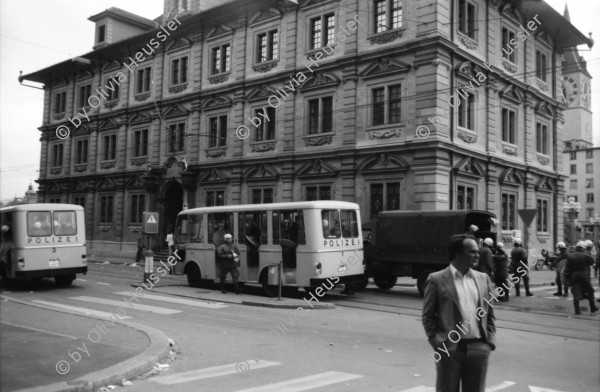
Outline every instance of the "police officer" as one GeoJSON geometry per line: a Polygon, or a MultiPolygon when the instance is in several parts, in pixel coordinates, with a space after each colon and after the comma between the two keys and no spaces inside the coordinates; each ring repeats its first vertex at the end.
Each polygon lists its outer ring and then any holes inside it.
{"type": "Polygon", "coordinates": [[[527,253],[523,247],[522,240],[519,238],[515,238],[513,242],[514,247],[511,252],[511,258],[510,269],[513,274],[517,274],[517,270],[519,266],[525,266],[525,274],[521,275],[519,272],[518,276],[520,276],[519,282],[515,283],[516,296],[520,296],[520,281],[522,277],[525,286],[526,296],[534,296],[530,291],[529,284],[529,274],[528,257],[527,253]]]}
{"type": "Polygon", "coordinates": [[[493,258],[492,249],[495,242],[490,238],[484,238],[482,247],[479,250],[479,263],[477,269],[481,272],[486,273],[491,279],[494,266],[493,262],[493,258]]]}
{"type": "Polygon", "coordinates": [[[567,251],[566,244],[563,242],[558,242],[556,246],[557,247],[556,258],[554,262],[556,269],[556,275],[555,282],[557,286],[558,291],[552,295],[559,296],[564,295],[566,298],[568,295],[568,287],[567,282],[563,280],[563,275],[567,257],[568,256],[567,251]],[[563,284],[564,286],[564,294],[563,293],[563,284]]]}
{"type": "Polygon", "coordinates": [[[567,279],[571,281],[575,312],[576,316],[581,314],[579,301],[582,299],[582,293],[585,293],[590,305],[590,311],[592,315],[599,310],[595,305],[594,300],[594,290],[590,281],[590,267],[593,263],[593,259],[586,253],[585,249],[586,245],[584,241],[579,241],[576,245],[575,252],[568,255],[565,268],[564,274],[567,279]]]}
{"type": "MultiPolygon", "coordinates": [[[[501,241],[496,244],[495,254],[493,255],[494,267],[494,282],[496,287],[500,287],[507,282],[508,278],[508,256],[504,249],[504,245],[501,241]]],[[[509,290],[504,289],[504,295],[499,298],[503,302],[509,302],[509,290]]]]}
{"type": "Polygon", "coordinates": [[[237,263],[236,259],[239,260],[240,253],[238,247],[232,243],[232,234],[224,234],[224,243],[219,246],[217,252],[219,259],[220,274],[219,274],[221,290],[224,295],[226,293],[225,284],[225,280],[228,273],[231,274],[236,294],[239,294],[238,280],[239,274],[237,267],[237,263]]]}

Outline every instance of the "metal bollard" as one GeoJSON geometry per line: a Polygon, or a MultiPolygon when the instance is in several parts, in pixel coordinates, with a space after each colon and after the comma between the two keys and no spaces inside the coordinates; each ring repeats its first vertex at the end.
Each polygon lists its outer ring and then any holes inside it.
{"type": "Polygon", "coordinates": [[[154,261],[154,253],[152,250],[148,250],[144,252],[145,260],[144,270],[143,283],[147,283],[151,284],[151,281],[149,279],[150,275],[153,273],[154,267],[153,265],[154,261]]]}

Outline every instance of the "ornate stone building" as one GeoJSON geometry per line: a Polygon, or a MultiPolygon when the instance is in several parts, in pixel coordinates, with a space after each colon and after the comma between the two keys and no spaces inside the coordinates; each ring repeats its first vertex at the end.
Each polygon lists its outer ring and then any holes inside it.
{"type": "Polygon", "coordinates": [[[133,252],[143,210],[160,211],[162,233],[182,208],[210,205],[329,199],[359,202],[363,221],[386,209],[481,209],[496,213],[505,242],[524,227],[517,209],[539,209],[530,231],[530,248],[549,247],[562,237],[563,166],[562,162],[563,120],[561,54],[573,46],[592,42],[544,2],[485,0],[324,0],[301,0],[298,5],[286,0],[232,1],[215,5],[205,1],[167,0],[160,25],[114,8],[89,18],[97,24],[94,51],[23,77],[46,85],[44,115],[41,131],[40,200],[72,202],[86,206],[89,243],[96,253],[133,252]]]}

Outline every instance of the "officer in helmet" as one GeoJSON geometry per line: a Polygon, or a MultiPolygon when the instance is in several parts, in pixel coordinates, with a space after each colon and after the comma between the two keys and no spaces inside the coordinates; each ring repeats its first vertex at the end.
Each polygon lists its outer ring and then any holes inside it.
{"type": "Polygon", "coordinates": [[[556,244],[557,250],[555,256],[556,257],[554,263],[556,267],[556,275],[555,282],[557,286],[558,291],[552,295],[568,297],[568,287],[567,283],[564,279],[563,275],[566,262],[568,254],[567,253],[567,248],[565,243],[561,241],[556,244]],[[564,285],[564,291],[562,290],[564,285]]]}
{"type": "Polygon", "coordinates": [[[534,296],[530,291],[529,284],[529,266],[527,261],[528,257],[527,253],[523,247],[522,239],[516,237],[513,241],[513,248],[511,252],[511,258],[510,271],[518,276],[519,276],[519,281],[515,283],[516,295],[517,297],[520,296],[520,281],[522,278],[524,283],[526,294],[526,296],[534,296]],[[525,274],[518,273],[518,266],[525,267],[525,274]]]}
{"type": "MultiPolygon", "coordinates": [[[[500,287],[507,282],[508,278],[508,256],[504,249],[504,245],[501,241],[496,244],[495,252],[493,256],[494,264],[494,282],[496,287],[500,287]]],[[[499,298],[503,302],[509,302],[509,294],[510,290],[505,287],[503,289],[503,295],[499,298]]]]}
{"type": "Polygon", "coordinates": [[[493,261],[492,249],[494,245],[494,241],[490,238],[484,238],[482,246],[479,250],[479,262],[478,269],[479,271],[487,274],[491,279],[494,266],[493,261]]]}
{"type": "Polygon", "coordinates": [[[584,241],[579,241],[576,245],[575,252],[568,255],[564,272],[565,277],[572,283],[572,289],[575,312],[576,316],[581,314],[579,301],[582,299],[582,294],[585,294],[590,304],[590,311],[592,315],[598,310],[594,302],[594,290],[591,284],[589,272],[589,269],[593,262],[593,258],[585,252],[586,245],[584,241]]]}

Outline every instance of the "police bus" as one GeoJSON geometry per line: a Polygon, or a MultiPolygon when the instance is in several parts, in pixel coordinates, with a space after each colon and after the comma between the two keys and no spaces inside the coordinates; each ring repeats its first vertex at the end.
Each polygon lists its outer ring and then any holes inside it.
{"type": "Polygon", "coordinates": [[[25,279],[49,277],[53,277],[58,285],[70,285],[76,277],[77,273],[87,274],[86,238],[83,206],[76,205],[75,204],[33,204],[19,205],[0,209],[1,242],[0,261],[0,273],[4,284],[15,279],[25,279]]]}
{"type": "Polygon", "coordinates": [[[181,258],[173,268],[174,274],[186,274],[190,286],[197,287],[214,283],[219,274],[219,269],[216,251],[226,233],[231,234],[240,251],[239,270],[239,283],[260,283],[266,294],[271,297],[277,294],[280,277],[284,286],[291,288],[303,287],[309,290],[320,286],[329,289],[333,283],[364,283],[363,246],[359,206],[354,203],[335,201],[295,202],[197,208],[183,211],[178,214],[175,236],[176,247],[181,258]],[[282,270],[278,270],[281,262],[282,270]]]}

